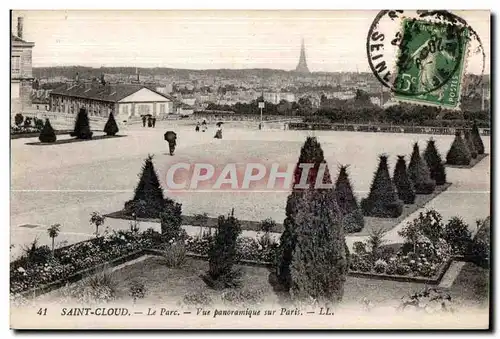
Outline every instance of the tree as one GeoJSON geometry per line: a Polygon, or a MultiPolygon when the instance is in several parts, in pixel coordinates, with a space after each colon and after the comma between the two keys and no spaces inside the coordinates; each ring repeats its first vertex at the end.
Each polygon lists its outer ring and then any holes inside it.
{"type": "Polygon", "coordinates": [[[308,189],[302,196],[299,202],[298,212],[296,216],[296,246],[292,256],[290,274],[291,282],[290,297],[297,302],[306,302],[313,300],[324,305],[333,305],[338,303],[343,299],[344,285],[348,268],[345,241],[342,222],[342,214],[336,203],[335,192],[331,190],[308,189]]]}
{"type": "Polygon", "coordinates": [[[476,159],[478,155],[478,153],[476,149],[475,148],[474,139],[473,141],[472,133],[468,130],[464,130],[464,141],[468,149],[472,159],[476,159]]]}
{"type": "Polygon", "coordinates": [[[391,179],[388,169],[388,157],[385,155],[381,155],[379,164],[372,183],[368,197],[361,201],[361,205],[364,215],[367,216],[387,218],[397,218],[402,214],[403,208],[403,203],[398,197],[395,186],[391,179]]]}
{"type": "Polygon", "coordinates": [[[434,140],[430,139],[427,144],[427,146],[424,152],[424,159],[428,166],[430,171],[430,175],[431,179],[435,180],[436,185],[444,185],[446,182],[446,170],[441,157],[438,151],[434,140]]]}
{"type": "Polygon", "coordinates": [[[338,206],[344,218],[344,231],[347,233],[353,233],[361,231],[364,226],[364,219],[362,211],[354,194],[352,188],[347,172],[347,166],[341,166],[339,175],[335,184],[335,194],[338,206]]]}
{"type": "Polygon", "coordinates": [[[14,117],[14,122],[16,126],[20,126],[23,122],[24,118],[22,114],[21,113],[17,113],[14,117]]]}
{"type": "Polygon", "coordinates": [[[81,108],[76,118],[75,123],[74,130],[70,135],[77,138],[78,139],[92,139],[93,134],[90,129],[88,116],[86,111],[85,108],[81,108]]]}
{"type": "Polygon", "coordinates": [[[240,284],[239,279],[242,271],[232,268],[237,261],[237,239],[241,232],[241,226],[239,220],[234,217],[234,208],[229,216],[219,216],[218,221],[218,225],[214,240],[211,246],[208,254],[209,258],[209,269],[206,275],[202,277],[205,283],[210,287],[216,289],[221,289],[231,287],[236,287],[240,284]]]}
{"type": "Polygon", "coordinates": [[[414,204],[416,195],[415,190],[412,182],[409,177],[404,156],[399,155],[394,171],[393,180],[397,190],[398,196],[405,204],[414,204]]]}
{"type": "Polygon", "coordinates": [[[479,155],[484,154],[485,150],[484,149],[484,145],[482,140],[480,134],[477,123],[474,121],[472,128],[472,136],[474,144],[476,150],[479,155]]]}
{"type": "Polygon", "coordinates": [[[55,132],[50,123],[49,119],[46,119],[45,123],[40,133],[39,138],[40,142],[51,143],[55,142],[57,138],[55,132]]]}
{"type": "Polygon", "coordinates": [[[415,190],[417,194],[431,194],[435,190],[436,182],[431,177],[431,173],[427,164],[422,158],[420,154],[418,143],[414,143],[413,150],[411,157],[410,163],[408,168],[408,172],[410,179],[413,183],[415,190]]]}
{"type": "Polygon", "coordinates": [[[104,132],[109,136],[113,136],[117,134],[119,130],[113,114],[112,112],[111,112],[107,121],[104,128],[104,132]]]}
{"type": "Polygon", "coordinates": [[[457,131],[455,134],[455,138],[447,154],[446,159],[446,163],[452,165],[469,165],[471,161],[471,156],[467,147],[463,139],[462,140],[461,132],[457,131]]]}
{"type": "Polygon", "coordinates": [[[134,196],[133,200],[129,201],[125,204],[125,209],[129,211],[129,213],[135,213],[137,217],[158,218],[161,212],[165,209],[166,203],[161,186],[152,161],[153,155],[149,155],[145,160],[139,182],[135,190],[134,196]]]}
{"type": "MultiPolygon", "coordinates": [[[[321,163],[327,166],[322,148],[316,138],[312,137],[308,137],[302,147],[297,165],[294,172],[293,187],[292,191],[287,199],[286,210],[286,217],[284,221],[284,231],[281,236],[278,260],[275,273],[271,273],[269,280],[278,296],[288,299],[291,286],[290,266],[296,242],[296,238],[295,227],[296,229],[295,217],[298,212],[298,203],[305,190],[295,186],[301,179],[303,169],[298,165],[303,164],[313,164],[313,168],[310,169],[306,180],[306,184],[309,188],[315,184],[321,163]]],[[[323,183],[332,183],[328,168],[326,167],[323,183]]]]}
{"type": "Polygon", "coordinates": [[[59,224],[52,224],[47,230],[48,234],[51,239],[52,244],[51,248],[53,255],[54,253],[55,243],[55,239],[59,234],[61,225],[59,224]]]}

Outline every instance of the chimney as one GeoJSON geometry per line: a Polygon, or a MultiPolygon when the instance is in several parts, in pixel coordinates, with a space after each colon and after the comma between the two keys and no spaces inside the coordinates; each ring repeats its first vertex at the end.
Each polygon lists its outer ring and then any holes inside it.
{"type": "Polygon", "coordinates": [[[23,39],[23,17],[18,17],[17,28],[17,34],[20,39],[23,39]]]}

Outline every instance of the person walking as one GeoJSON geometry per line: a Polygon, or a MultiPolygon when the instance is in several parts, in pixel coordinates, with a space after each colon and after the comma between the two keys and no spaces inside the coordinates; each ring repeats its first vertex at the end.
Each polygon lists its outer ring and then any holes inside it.
{"type": "Polygon", "coordinates": [[[146,117],[144,114],[142,117],[143,127],[147,126],[146,125],[146,117]]]}
{"type": "Polygon", "coordinates": [[[169,148],[169,152],[172,157],[175,151],[177,137],[175,132],[171,131],[167,131],[164,135],[164,139],[168,142],[169,148]]]}
{"type": "Polygon", "coordinates": [[[156,117],[153,117],[152,120],[152,127],[155,128],[156,122],[156,117]]]}
{"type": "Polygon", "coordinates": [[[200,125],[198,121],[195,128],[196,133],[197,131],[198,133],[200,129],[200,125]]]}

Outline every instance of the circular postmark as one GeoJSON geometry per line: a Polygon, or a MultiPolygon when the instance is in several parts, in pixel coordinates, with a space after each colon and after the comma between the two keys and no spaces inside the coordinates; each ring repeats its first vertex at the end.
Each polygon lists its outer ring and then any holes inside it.
{"type": "MultiPolygon", "coordinates": [[[[452,81],[463,81],[463,75],[466,67],[469,50],[472,40],[478,46],[473,49],[473,53],[482,53],[483,58],[482,73],[484,72],[485,56],[479,37],[475,31],[469,26],[465,20],[447,11],[419,11],[385,10],[378,13],[372,23],[367,35],[366,48],[369,65],[376,78],[396,95],[407,97],[421,97],[432,94],[441,99],[448,94],[456,96],[449,101],[458,100],[458,96],[448,89],[452,81]]],[[[483,76],[478,76],[475,82],[481,81],[483,76]]],[[[476,82],[472,87],[480,84],[476,82]]]]}

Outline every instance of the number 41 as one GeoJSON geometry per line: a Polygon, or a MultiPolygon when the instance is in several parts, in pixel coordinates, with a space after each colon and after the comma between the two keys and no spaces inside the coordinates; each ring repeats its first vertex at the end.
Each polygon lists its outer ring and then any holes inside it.
{"type": "Polygon", "coordinates": [[[38,315],[42,315],[45,316],[47,312],[47,308],[40,308],[37,313],[38,315]]]}

